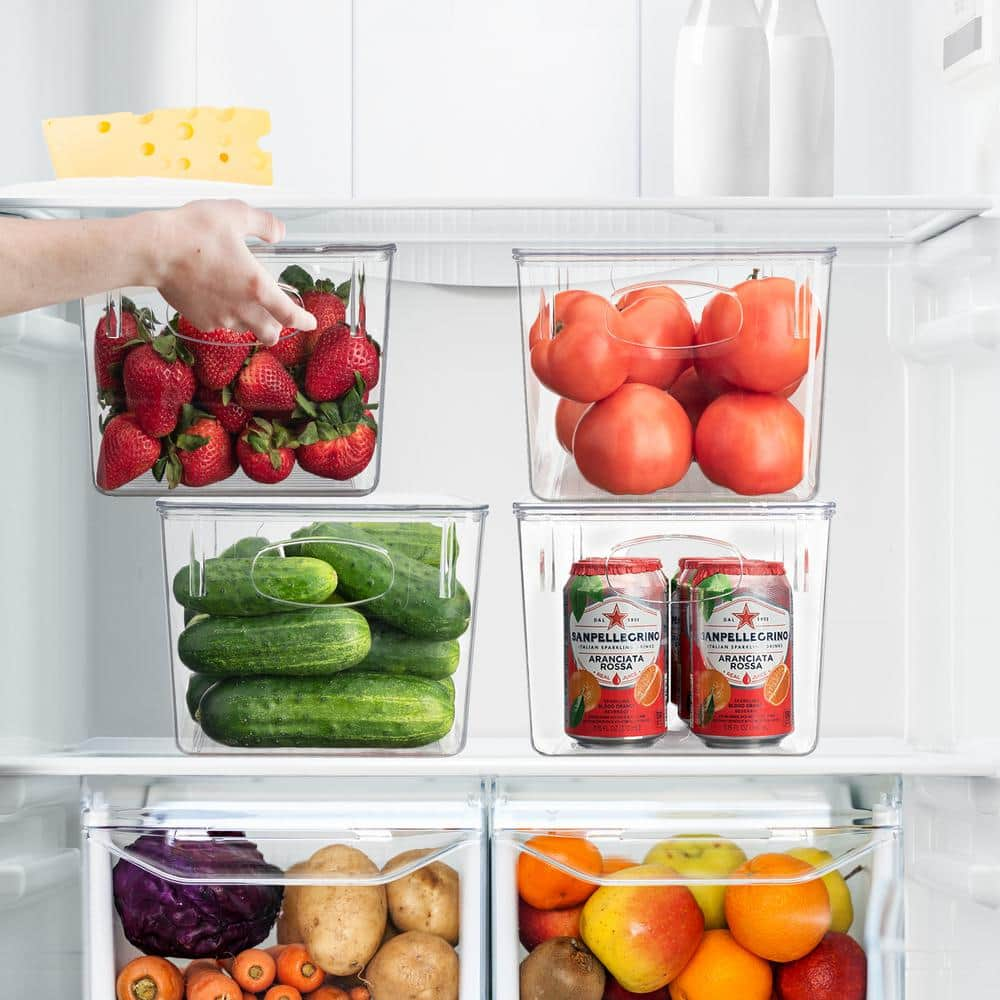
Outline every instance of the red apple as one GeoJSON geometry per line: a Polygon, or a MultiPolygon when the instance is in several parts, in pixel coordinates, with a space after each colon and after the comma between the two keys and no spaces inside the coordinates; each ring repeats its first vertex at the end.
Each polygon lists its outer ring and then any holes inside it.
{"type": "Polygon", "coordinates": [[[579,924],[582,905],[564,909],[540,910],[519,899],[518,911],[519,937],[522,945],[530,952],[543,942],[556,937],[579,937],[579,924]]]}
{"type": "Polygon", "coordinates": [[[867,963],[865,952],[857,942],[846,934],[835,932],[828,932],[814,950],[798,960],[780,966],[777,973],[778,992],[782,1000],[864,1000],[866,995],[867,963]]]}
{"type": "Polygon", "coordinates": [[[651,993],[638,994],[624,989],[613,977],[607,976],[603,1000],[670,1000],[667,988],[659,989],[651,993]]]}

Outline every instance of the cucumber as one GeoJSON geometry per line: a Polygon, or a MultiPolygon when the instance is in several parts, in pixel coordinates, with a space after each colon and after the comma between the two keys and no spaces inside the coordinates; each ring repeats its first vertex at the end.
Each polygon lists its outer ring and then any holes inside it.
{"type": "MultiPolygon", "coordinates": [[[[440,567],[443,531],[440,526],[427,522],[354,522],[351,526],[361,530],[372,537],[378,544],[391,551],[404,553],[417,561],[435,567],[440,567]]],[[[459,549],[456,535],[452,532],[448,543],[450,556],[453,563],[458,557],[459,549]]]]}
{"type": "Polygon", "coordinates": [[[200,722],[205,734],[220,744],[249,748],[303,748],[348,747],[402,748],[423,746],[447,736],[455,721],[453,700],[439,682],[418,677],[397,677],[351,671],[327,678],[264,677],[227,679],[214,684],[200,703],[200,722]]]}
{"type": "MultiPolygon", "coordinates": [[[[240,539],[219,553],[219,558],[252,558],[272,543],[268,539],[258,536],[240,539]]],[[[282,556],[280,550],[273,549],[263,554],[262,558],[282,556]]]]}
{"type": "Polygon", "coordinates": [[[362,671],[395,675],[421,676],[433,679],[450,677],[457,669],[460,658],[460,644],[454,640],[434,640],[418,639],[385,625],[374,619],[371,623],[371,647],[368,654],[355,669],[362,671]]]}
{"type": "Polygon", "coordinates": [[[283,612],[255,618],[214,616],[205,617],[186,628],[178,638],[178,654],[181,661],[192,670],[217,677],[259,675],[328,676],[357,665],[365,658],[372,644],[368,621],[353,608],[325,607],[283,612]]]}
{"type": "MultiPolygon", "coordinates": [[[[322,603],[337,587],[337,577],[330,565],[322,560],[304,558],[262,559],[253,568],[254,581],[251,578],[252,558],[216,558],[205,561],[205,593],[201,597],[190,592],[191,573],[190,566],[182,566],[173,579],[174,598],[185,608],[214,615],[254,616],[271,614],[289,610],[288,606],[270,600],[269,596],[282,600],[313,604],[322,603]],[[253,581],[265,596],[258,594],[253,581]]],[[[196,564],[194,575],[197,584],[199,570],[196,564]]]]}
{"type": "Polygon", "coordinates": [[[198,722],[199,716],[199,708],[201,700],[206,692],[217,682],[216,678],[196,673],[192,673],[188,683],[186,695],[186,704],[192,719],[198,722]]]}
{"type": "Polygon", "coordinates": [[[442,686],[448,693],[453,705],[455,700],[456,692],[454,681],[452,677],[448,676],[436,679],[436,682],[442,686]]]}
{"type": "Polygon", "coordinates": [[[349,600],[367,600],[363,607],[366,616],[374,616],[408,634],[419,638],[439,640],[456,639],[467,631],[471,617],[471,602],[465,589],[457,582],[453,596],[446,598],[439,597],[439,571],[394,549],[389,549],[393,567],[380,553],[338,541],[352,541],[377,544],[372,536],[348,523],[330,523],[312,525],[293,533],[293,537],[331,537],[331,542],[303,542],[297,548],[305,555],[328,562],[337,572],[339,592],[349,600]]]}

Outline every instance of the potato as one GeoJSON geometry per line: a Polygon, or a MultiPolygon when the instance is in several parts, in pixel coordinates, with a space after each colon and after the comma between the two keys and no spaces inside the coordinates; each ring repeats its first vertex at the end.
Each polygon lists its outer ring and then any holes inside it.
{"type": "MultiPolygon", "coordinates": [[[[387,885],[387,898],[391,922],[400,931],[423,931],[440,936],[453,945],[458,945],[460,928],[460,878],[458,872],[447,864],[435,861],[387,885]]],[[[431,850],[411,850],[398,855],[387,862],[382,871],[388,873],[430,854],[431,850]]]]}
{"type": "MultiPolygon", "coordinates": [[[[282,905],[282,909],[277,922],[277,940],[278,944],[300,943],[302,939],[298,928],[297,911],[297,905],[298,895],[304,887],[297,885],[290,885],[285,888],[282,905]]],[[[308,869],[308,862],[296,862],[286,870],[288,874],[298,873],[308,869]]]]}
{"type": "MultiPolygon", "coordinates": [[[[301,939],[313,960],[329,975],[350,976],[360,972],[377,952],[387,925],[387,900],[384,886],[294,886],[292,911],[301,939]]],[[[378,875],[380,870],[363,852],[345,845],[331,845],[316,852],[307,862],[308,870],[316,873],[378,875]]]]}
{"type": "Polygon", "coordinates": [[[378,952],[368,966],[362,977],[371,992],[372,1000],[459,1000],[459,959],[454,949],[438,936],[421,931],[408,931],[389,940],[378,952]]]}

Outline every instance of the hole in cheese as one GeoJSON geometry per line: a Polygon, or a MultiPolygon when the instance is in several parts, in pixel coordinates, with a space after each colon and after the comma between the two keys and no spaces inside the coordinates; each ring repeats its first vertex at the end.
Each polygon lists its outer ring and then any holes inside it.
{"type": "Polygon", "coordinates": [[[227,163],[229,160],[229,154],[225,152],[221,152],[219,155],[219,160],[223,163],[227,163]]]}
{"type": "Polygon", "coordinates": [[[145,142],[140,147],[141,151],[144,156],[152,156],[155,152],[155,145],[150,142],[145,142]]]}
{"type": "Polygon", "coordinates": [[[107,133],[111,128],[111,122],[103,120],[98,123],[98,131],[101,133],[107,133]]]}
{"type": "Polygon", "coordinates": [[[232,122],[236,114],[236,109],[233,107],[228,107],[220,112],[217,119],[222,122],[232,122]]]}
{"type": "Polygon", "coordinates": [[[177,127],[177,138],[181,140],[188,140],[192,138],[194,131],[193,126],[188,122],[181,122],[177,127]]]}
{"type": "Polygon", "coordinates": [[[232,142],[232,136],[227,133],[226,133],[221,136],[220,143],[223,147],[228,147],[232,142]]]}
{"type": "Polygon", "coordinates": [[[191,161],[186,157],[179,157],[177,161],[177,165],[181,170],[185,170],[189,169],[191,165],[191,161]]]}
{"type": "Polygon", "coordinates": [[[140,116],[138,120],[139,123],[144,125],[152,123],[154,119],[154,112],[149,112],[140,116]]]}

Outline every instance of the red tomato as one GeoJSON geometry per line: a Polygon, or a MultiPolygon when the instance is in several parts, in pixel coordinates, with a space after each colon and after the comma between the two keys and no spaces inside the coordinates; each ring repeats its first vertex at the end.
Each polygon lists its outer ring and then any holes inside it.
{"type": "MultiPolygon", "coordinates": [[[[572,289],[557,292],[554,297],[557,334],[561,327],[574,318],[596,317],[604,323],[604,315],[609,307],[608,300],[595,293],[579,289],[572,289]]],[[[538,341],[551,338],[549,318],[550,314],[550,305],[546,302],[541,307],[529,331],[529,349],[534,347],[538,341]]]]}
{"type": "Polygon", "coordinates": [[[660,296],[670,299],[681,296],[671,286],[663,284],[652,284],[648,285],[635,287],[625,293],[617,302],[617,306],[620,310],[624,310],[637,302],[650,297],[660,296]]]}
{"type": "Polygon", "coordinates": [[[721,377],[737,387],[763,392],[779,392],[793,385],[805,375],[809,365],[811,341],[818,350],[821,321],[807,287],[796,288],[795,282],[782,276],[744,281],[733,289],[739,302],[727,293],[718,293],[704,309],[695,340],[703,347],[696,353],[695,365],[703,377],[721,377]]]}
{"type": "Polygon", "coordinates": [[[643,384],[625,384],[610,396],[591,407],[579,422],[573,442],[575,460],[586,481],[611,493],[623,495],[648,494],[674,485],[682,479],[690,466],[692,455],[692,433],[690,423],[680,404],[664,391],[643,384]]]}
{"type": "Polygon", "coordinates": [[[683,407],[693,427],[696,428],[699,420],[706,407],[726,389],[719,389],[713,384],[707,384],[699,376],[695,368],[687,368],[671,386],[669,392],[683,407]]]}
{"type": "MultiPolygon", "coordinates": [[[[574,318],[559,330],[551,340],[541,340],[531,351],[531,366],[540,381],[558,395],[581,403],[590,403],[610,395],[625,381],[628,373],[628,346],[591,320],[574,318]]],[[[611,320],[610,325],[616,329],[621,320],[616,310],[609,306],[611,320]]]]}
{"type": "Polygon", "coordinates": [[[793,489],[803,479],[804,419],[797,409],[782,396],[744,392],[738,390],[721,395],[706,408],[699,421],[695,435],[695,455],[702,472],[713,482],[746,496],[777,494],[793,489]]]}
{"type": "Polygon", "coordinates": [[[628,381],[653,385],[663,389],[668,388],[690,362],[689,353],[685,350],[693,344],[695,336],[694,324],[683,298],[672,289],[663,286],[628,293],[618,304],[626,323],[625,336],[629,343],[630,353],[628,381]]]}
{"type": "Polygon", "coordinates": [[[572,453],[573,449],[572,444],[575,431],[580,420],[590,404],[580,403],[566,399],[561,399],[557,405],[555,417],[556,432],[558,441],[567,452],[572,453]]]}

